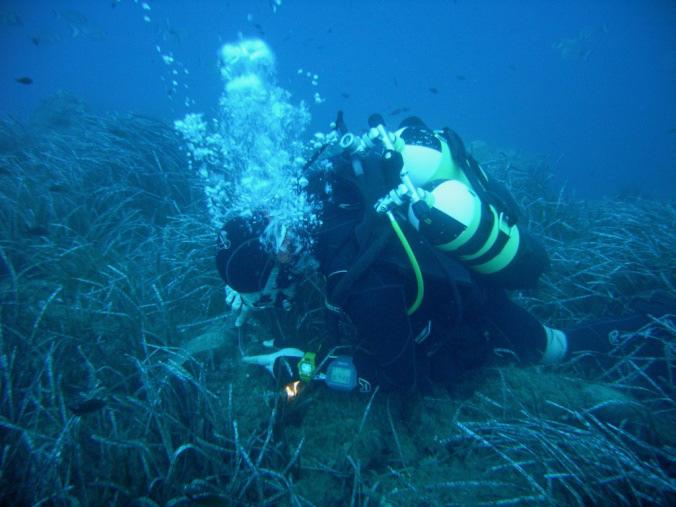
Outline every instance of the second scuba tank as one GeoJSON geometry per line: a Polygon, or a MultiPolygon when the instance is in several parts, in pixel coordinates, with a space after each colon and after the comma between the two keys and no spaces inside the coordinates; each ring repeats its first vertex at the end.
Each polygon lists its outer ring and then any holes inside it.
{"type": "Polygon", "coordinates": [[[534,286],[538,278],[548,266],[548,258],[542,246],[516,224],[510,224],[504,214],[496,209],[493,205],[482,202],[476,192],[463,182],[456,180],[444,180],[427,192],[424,199],[429,210],[424,217],[417,216],[413,206],[409,207],[408,217],[411,224],[424,235],[435,247],[452,255],[490,284],[512,289],[528,288],[534,286]]]}

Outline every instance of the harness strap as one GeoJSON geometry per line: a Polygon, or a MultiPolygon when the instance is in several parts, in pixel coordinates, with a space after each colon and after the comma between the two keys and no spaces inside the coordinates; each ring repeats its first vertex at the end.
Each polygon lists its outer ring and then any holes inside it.
{"type": "MultiPolygon", "coordinates": [[[[458,145],[452,141],[451,130],[446,126],[441,132],[448,145],[455,162],[459,165],[472,188],[477,194],[481,202],[487,205],[493,205],[497,210],[505,215],[510,226],[517,222],[519,213],[515,203],[506,202],[497,190],[496,185],[488,179],[476,160],[470,155],[465,152],[464,147],[460,147],[461,153],[454,153],[452,147],[458,145]]],[[[506,192],[505,188],[502,192],[506,192]]]]}
{"type": "Polygon", "coordinates": [[[391,237],[391,233],[384,223],[375,224],[374,237],[373,241],[369,243],[367,247],[361,251],[356,260],[344,275],[327,298],[330,305],[335,306],[342,307],[346,300],[350,289],[356,280],[373,264],[384,248],[391,237]]]}

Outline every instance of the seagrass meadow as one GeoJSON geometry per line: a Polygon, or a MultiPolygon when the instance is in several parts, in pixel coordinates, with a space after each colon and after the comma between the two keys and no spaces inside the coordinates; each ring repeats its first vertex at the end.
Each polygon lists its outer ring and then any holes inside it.
{"type": "MultiPolygon", "coordinates": [[[[455,392],[440,391],[425,395],[380,393],[341,394],[313,385],[290,404],[279,395],[281,388],[265,370],[242,364],[239,357],[269,338],[320,339],[325,331],[321,280],[307,280],[301,300],[292,313],[266,312],[241,331],[234,330],[223,302],[223,287],[214,267],[215,236],[196,177],[188,171],[180,140],[171,127],[150,118],[131,115],[94,115],[74,97],[62,93],[45,102],[25,124],[8,119],[0,121],[0,505],[170,505],[365,505],[673,505],[676,500],[676,404],[674,400],[674,347],[676,320],[667,307],[641,329],[619,336],[611,361],[588,353],[553,367],[526,367],[504,360],[464,380],[455,392]],[[657,341],[660,354],[645,354],[644,344],[657,341]]],[[[529,228],[544,238],[554,264],[537,291],[514,294],[514,298],[550,324],[565,327],[581,320],[626,314],[643,301],[674,293],[676,212],[673,204],[630,195],[586,203],[555,187],[545,162],[475,144],[471,148],[489,173],[509,184],[523,210],[529,228]]]]}

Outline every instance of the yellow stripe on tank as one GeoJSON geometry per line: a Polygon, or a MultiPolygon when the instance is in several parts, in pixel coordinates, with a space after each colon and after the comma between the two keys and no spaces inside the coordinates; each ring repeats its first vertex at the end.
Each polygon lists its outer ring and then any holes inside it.
{"type": "Polygon", "coordinates": [[[474,270],[483,274],[489,274],[498,272],[506,268],[516,256],[520,245],[520,234],[517,226],[512,226],[510,233],[510,238],[501,251],[497,255],[487,262],[473,267],[474,270]]]}
{"type": "Polygon", "coordinates": [[[497,213],[497,212],[493,206],[489,206],[490,211],[493,215],[494,220],[492,229],[486,241],[478,251],[472,254],[462,255],[459,257],[463,260],[468,261],[475,259],[479,257],[488,251],[493,245],[497,239],[500,231],[500,218],[497,213]]]}

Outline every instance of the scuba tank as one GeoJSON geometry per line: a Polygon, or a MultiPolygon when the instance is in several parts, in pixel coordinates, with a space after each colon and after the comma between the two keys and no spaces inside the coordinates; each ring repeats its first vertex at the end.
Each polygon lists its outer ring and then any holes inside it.
{"type": "Polygon", "coordinates": [[[507,190],[496,182],[490,181],[477,162],[465,152],[464,145],[457,134],[449,129],[435,132],[419,124],[400,129],[396,134],[405,143],[399,148],[404,162],[403,170],[416,186],[423,189],[421,202],[414,202],[409,206],[408,219],[435,247],[453,256],[489,284],[511,289],[531,288],[549,265],[548,257],[542,246],[517,223],[518,210],[513,199],[507,190]]]}
{"type": "Polygon", "coordinates": [[[491,285],[497,285],[511,289],[531,288],[548,265],[547,255],[541,245],[517,224],[510,224],[504,212],[498,211],[494,205],[484,203],[470,187],[457,180],[446,180],[433,187],[423,198],[428,212],[416,212],[414,205],[409,207],[408,218],[412,225],[424,235],[437,248],[453,256],[491,285]]]}
{"type": "MultiPolygon", "coordinates": [[[[518,224],[519,213],[517,205],[507,189],[497,181],[490,180],[477,162],[468,154],[460,137],[448,128],[438,131],[431,130],[419,118],[413,117],[404,120],[397,132],[387,132],[381,115],[372,115],[369,119],[369,132],[360,136],[348,132],[346,128],[338,129],[331,147],[323,155],[341,153],[349,155],[355,176],[359,179],[365,178],[362,162],[375,153],[382,159],[395,181],[398,170],[401,184],[375,203],[375,210],[393,219],[392,210],[408,205],[407,219],[436,248],[450,255],[473,272],[487,284],[510,289],[523,289],[533,287],[542,273],[549,267],[548,257],[543,247],[518,224]]],[[[374,195],[365,195],[369,201],[374,195]]]]}

